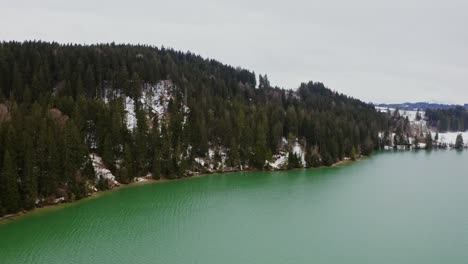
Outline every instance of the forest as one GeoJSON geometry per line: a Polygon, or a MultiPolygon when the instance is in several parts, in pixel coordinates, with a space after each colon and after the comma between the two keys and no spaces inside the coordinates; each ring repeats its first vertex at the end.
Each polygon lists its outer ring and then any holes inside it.
{"type": "Polygon", "coordinates": [[[456,107],[447,109],[427,109],[425,116],[430,126],[438,128],[440,132],[447,132],[468,131],[468,112],[467,108],[460,106],[456,107]]]}
{"type": "Polygon", "coordinates": [[[155,179],[165,178],[170,179],[185,177],[194,172],[203,172],[203,167],[195,160],[208,156],[211,150],[219,150],[214,155],[215,159],[223,159],[225,168],[256,170],[268,169],[267,162],[274,155],[298,142],[304,148],[305,162],[294,154],[289,156],[287,168],[328,166],[347,157],[369,154],[380,147],[379,132],[391,130],[394,122],[388,115],[376,111],[374,106],[331,90],[319,82],[306,82],[294,89],[284,89],[271,85],[267,75],[257,75],[252,71],[223,64],[215,60],[203,58],[193,53],[144,45],[103,44],[91,45],[64,44],[35,41],[22,42],[1,42],[0,50],[0,216],[34,208],[41,201],[64,197],[68,202],[87,196],[92,188],[107,189],[107,184],[97,177],[91,159],[91,155],[98,155],[121,183],[131,183],[136,177],[150,174],[155,179]],[[167,90],[166,102],[160,110],[145,102],[151,91],[158,91],[162,86],[167,90]],[[129,101],[134,113],[134,124],[129,126],[129,101]]]}

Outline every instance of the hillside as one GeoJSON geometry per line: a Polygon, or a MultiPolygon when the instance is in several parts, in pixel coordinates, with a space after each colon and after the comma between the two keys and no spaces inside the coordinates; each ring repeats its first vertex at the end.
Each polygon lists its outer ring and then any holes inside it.
{"type": "MultiPolygon", "coordinates": [[[[465,108],[459,107],[448,109],[444,109],[408,110],[397,108],[380,107],[376,106],[377,111],[387,114],[390,118],[393,125],[391,130],[383,131],[379,135],[382,145],[382,149],[418,149],[447,148],[455,148],[457,138],[459,135],[464,139],[468,138],[468,133],[464,126],[468,121],[465,108]]],[[[462,142],[463,148],[468,148],[468,144],[462,142]]]]}
{"type": "Polygon", "coordinates": [[[393,129],[392,121],[388,115],[377,112],[373,106],[326,88],[322,83],[314,82],[303,83],[295,90],[282,89],[271,85],[266,75],[257,76],[251,71],[226,65],[214,60],[169,49],[140,45],[99,44],[95,45],[68,45],[40,42],[2,42],[0,46],[0,215],[57,202],[79,199],[95,191],[142,180],[146,177],[174,179],[195,174],[219,171],[281,169],[329,165],[346,158],[369,154],[380,146],[379,132],[393,129]]]}

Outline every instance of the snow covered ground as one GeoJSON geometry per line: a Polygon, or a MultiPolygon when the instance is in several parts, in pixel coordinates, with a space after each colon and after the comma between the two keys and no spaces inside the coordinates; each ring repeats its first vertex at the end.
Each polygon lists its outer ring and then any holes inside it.
{"type": "Polygon", "coordinates": [[[296,141],[293,147],[293,153],[300,157],[301,161],[303,166],[306,166],[305,158],[305,154],[301,145],[296,141]]]}
{"type": "MultiPolygon", "coordinates": [[[[273,155],[272,160],[273,161],[266,161],[266,165],[267,164],[273,169],[279,169],[283,168],[288,165],[288,160],[290,153],[286,151],[281,151],[277,154],[273,155]]],[[[305,153],[302,146],[300,145],[298,141],[295,141],[295,142],[292,148],[292,153],[296,154],[300,159],[302,163],[303,167],[307,165],[305,159],[305,153]]],[[[283,147],[287,147],[287,140],[283,138],[282,143],[283,143],[283,147]]]]}
{"type": "MultiPolygon", "coordinates": [[[[441,143],[451,144],[455,144],[456,139],[458,135],[458,134],[462,134],[463,140],[465,145],[467,145],[468,141],[468,131],[464,132],[449,132],[439,133],[439,140],[437,140],[441,143]]],[[[434,138],[436,134],[435,132],[431,132],[433,138],[434,138]]]]}
{"type": "Polygon", "coordinates": [[[288,157],[289,153],[285,152],[280,152],[279,154],[273,155],[273,160],[272,162],[268,162],[269,166],[273,169],[280,169],[287,165],[288,157]]]}
{"type": "Polygon", "coordinates": [[[136,126],[136,118],[134,106],[134,100],[131,98],[127,96],[125,99],[125,110],[127,114],[126,119],[127,127],[129,130],[133,130],[136,126]]]}
{"type": "MultiPolygon", "coordinates": [[[[399,114],[405,118],[408,117],[409,121],[412,122],[417,122],[416,118],[417,114],[417,109],[415,110],[399,110],[399,114]]],[[[396,109],[392,108],[388,108],[375,106],[376,110],[380,112],[387,112],[389,109],[393,115],[396,109]]],[[[424,118],[425,112],[421,110],[419,112],[421,117],[424,118]]]]}
{"type": "Polygon", "coordinates": [[[216,170],[223,169],[227,167],[227,159],[228,155],[227,153],[227,149],[223,147],[210,147],[208,150],[207,156],[205,157],[195,157],[194,159],[196,163],[203,167],[207,167],[212,170],[216,170]],[[219,153],[220,160],[216,160],[216,155],[218,155],[219,153]]]}
{"type": "Polygon", "coordinates": [[[121,184],[116,180],[116,178],[111,172],[111,171],[106,168],[103,162],[101,157],[96,154],[93,153],[89,155],[92,161],[92,164],[96,173],[96,179],[97,181],[101,179],[101,178],[109,180],[113,185],[118,186],[121,184]]]}
{"type": "Polygon", "coordinates": [[[160,81],[154,86],[147,84],[144,86],[141,101],[146,110],[150,111],[155,114],[159,117],[162,117],[167,111],[169,102],[172,97],[172,91],[174,88],[174,84],[169,79],[160,81]]]}
{"type": "MultiPolygon", "coordinates": [[[[163,80],[154,85],[148,84],[144,84],[141,97],[140,102],[142,106],[146,111],[155,114],[159,118],[164,118],[167,111],[170,99],[174,97],[172,94],[174,89],[174,85],[171,80],[163,80]]],[[[131,130],[136,127],[136,122],[134,104],[134,100],[127,96],[125,102],[125,110],[127,114],[127,128],[131,130]]],[[[185,104],[183,107],[183,113],[188,114],[189,109],[185,104]]],[[[185,122],[188,115],[184,115],[184,124],[185,122]]]]}

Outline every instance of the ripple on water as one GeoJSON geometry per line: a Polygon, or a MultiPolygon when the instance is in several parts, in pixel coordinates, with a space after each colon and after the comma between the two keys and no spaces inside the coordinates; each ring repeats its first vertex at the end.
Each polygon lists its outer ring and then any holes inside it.
{"type": "Polygon", "coordinates": [[[61,263],[113,263],[204,263],[413,263],[466,263],[468,256],[468,212],[465,208],[468,201],[468,178],[464,166],[468,160],[468,154],[449,151],[391,153],[379,154],[365,161],[337,168],[275,172],[237,173],[126,188],[62,209],[25,217],[0,226],[0,263],[61,263]]]}

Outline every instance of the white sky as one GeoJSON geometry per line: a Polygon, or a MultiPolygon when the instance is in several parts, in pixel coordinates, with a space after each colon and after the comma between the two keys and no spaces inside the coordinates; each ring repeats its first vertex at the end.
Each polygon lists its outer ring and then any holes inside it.
{"type": "Polygon", "coordinates": [[[310,80],[323,82],[330,88],[366,101],[385,102],[427,101],[453,103],[468,103],[468,0],[397,0],[391,1],[369,0],[310,0],[306,1],[242,0],[231,1],[215,0],[182,1],[178,0],[135,0],[131,1],[91,0],[72,1],[58,0],[25,1],[21,0],[0,0],[0,40],[44,40],[65,43],[90,43],[107,42],[152,44],[200,54],[234,66],[241,66],[257,73],[267,73],[272,84],[287,88],[297,88],[299,84],[310,80]]]}

